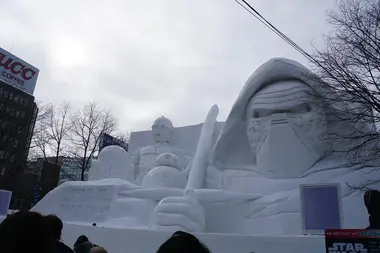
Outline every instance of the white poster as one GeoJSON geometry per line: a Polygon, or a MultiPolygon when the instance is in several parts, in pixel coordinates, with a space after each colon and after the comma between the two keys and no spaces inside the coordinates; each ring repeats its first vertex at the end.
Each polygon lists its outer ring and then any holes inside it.
{"type": "Polygon", "coordinates": [[[34,91],[39,71],[38,69],[22,60],[14,55],[8,52],[0,47],[0,80],[26,92],[32,95],[34,91]]]}

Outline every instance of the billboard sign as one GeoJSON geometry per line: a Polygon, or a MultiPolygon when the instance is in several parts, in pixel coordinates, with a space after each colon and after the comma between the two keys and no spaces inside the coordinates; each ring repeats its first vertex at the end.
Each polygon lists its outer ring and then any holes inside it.
{"type": "Polygon", "coordinates": [[[0,47],[0,80],[32,95],[34,91],[39,71],[38,69],[22,60],[9,52],[5,50],[0,47]]]}
{"type": "Polygon", "coordinates": [[[108,134],[104,133],[100,136],[99,147],[99,152],[104,148],[108,146],[115,145],[119,146],[123,148],[127,151],[128,151],[128,143],[127,143],[124,141],[114,137],[108,134]]]}
{"type": "Polygon", "coordinates": [[[325,231],[325,241],[326,253],[346,253],[350,252],[355,253],[372,253],[379,252],[380,248],[380,230],[350,229],[329,229],[325,231]]]}
{"type": "Polygon", "coordinates": [[[307,234],[323,234],[325,229],[340,229],[342,222],[342,212],[340,188],[340,184],[316,184],[314,185],[300,185],[300,189],[301,203],[303,231],[307,234]]]}
{"type": "Polygon", "coordinates": [[[12,191],[0,190],[0,216],[7,216],[11,199],[12,195],[12,191]]]}

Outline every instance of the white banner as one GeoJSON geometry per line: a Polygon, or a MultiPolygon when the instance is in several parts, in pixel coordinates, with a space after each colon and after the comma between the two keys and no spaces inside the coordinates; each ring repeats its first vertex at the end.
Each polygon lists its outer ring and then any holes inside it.
{"type": "Polygon", "coordinates": [[[38,69],[22,60],[9,52],[8,52],[0,47],[0,80],[26,92],[33,95],[39,71],[38,69]]]}

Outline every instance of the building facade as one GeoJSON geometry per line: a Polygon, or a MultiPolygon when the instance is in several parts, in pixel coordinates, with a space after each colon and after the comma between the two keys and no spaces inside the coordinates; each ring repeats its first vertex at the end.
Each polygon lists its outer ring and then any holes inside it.
{"type": "Polygon", "coordinates": [[[33,96],[18,89],[1,81],[0,82],[0,181],[12,176],[16,172],[22,171],[25,166],[31,142],[33,132],[38,112],[38,109],[33,96]]]}
{"type": "MultiPolygon", "coordinates": [[[[68,181],[81,181],[81,166],[83,159],[84,158],[73,158],[67,157],[62,160],[62,163],[58,181],[58,185],[68,181]]],[[[84,181],[88,181],[88,173],[91,166],[91,163],[92,159],[90,159],[86,158],[86,162],[87,160],[89,161],[84,171],[84,181]]]]}

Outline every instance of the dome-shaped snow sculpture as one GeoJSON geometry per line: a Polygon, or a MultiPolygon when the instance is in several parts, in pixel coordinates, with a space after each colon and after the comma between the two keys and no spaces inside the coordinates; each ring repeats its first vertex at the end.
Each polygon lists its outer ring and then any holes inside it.
{"type": "Polygon", "coordinates": [[[153,126],[162,126],[160,125],[167,127],[168,129],[172,129],[173,127],[172,122],[167,118],[163,116],[162,116],[158,118],[154,121],[153,126]]]}
{"type": "Polygon", "coordinates": [[[99,154],[98,157],[99,160],[104,161],[105,159],[109,160],[110,159],[116,159],[114,160],[124,159],[129,156],[126,150],[123,148],[119,146],[115,145],[110,145],[112,146],[108,146],[102,149],[99,154]]]}
{"type": "Polygon", "coordinates": [[[89,172],[89,180],[96,180],[108,178],[117,178],[124,179],[128,181],[133,181],[133,174],[131,170],[129,164],[129,155],[125,149],[119,146],[114,145],[103,148],[99,154],[97,160],[93,160],[92,165],[89,172]]]}
{"type": "Polygon", "coordinates": [[[179,158],[175,154],[169,153],[163,153],[157,157],[154,168],[144,177],[141,186],[148,188],[184,188],[186,185],[187,179],[184,173],[179,170],[180,166],[179,158]]]}
{"type": "Polygon", "coordinates": [[[160,154],[156,159],[154,168],[155,167],[162,166],[166,166],[173,167],[179,170],[180,170],[180,160],[177,155],[176,155],[172,153],[162,153],[164,154],[160,154]]]}

